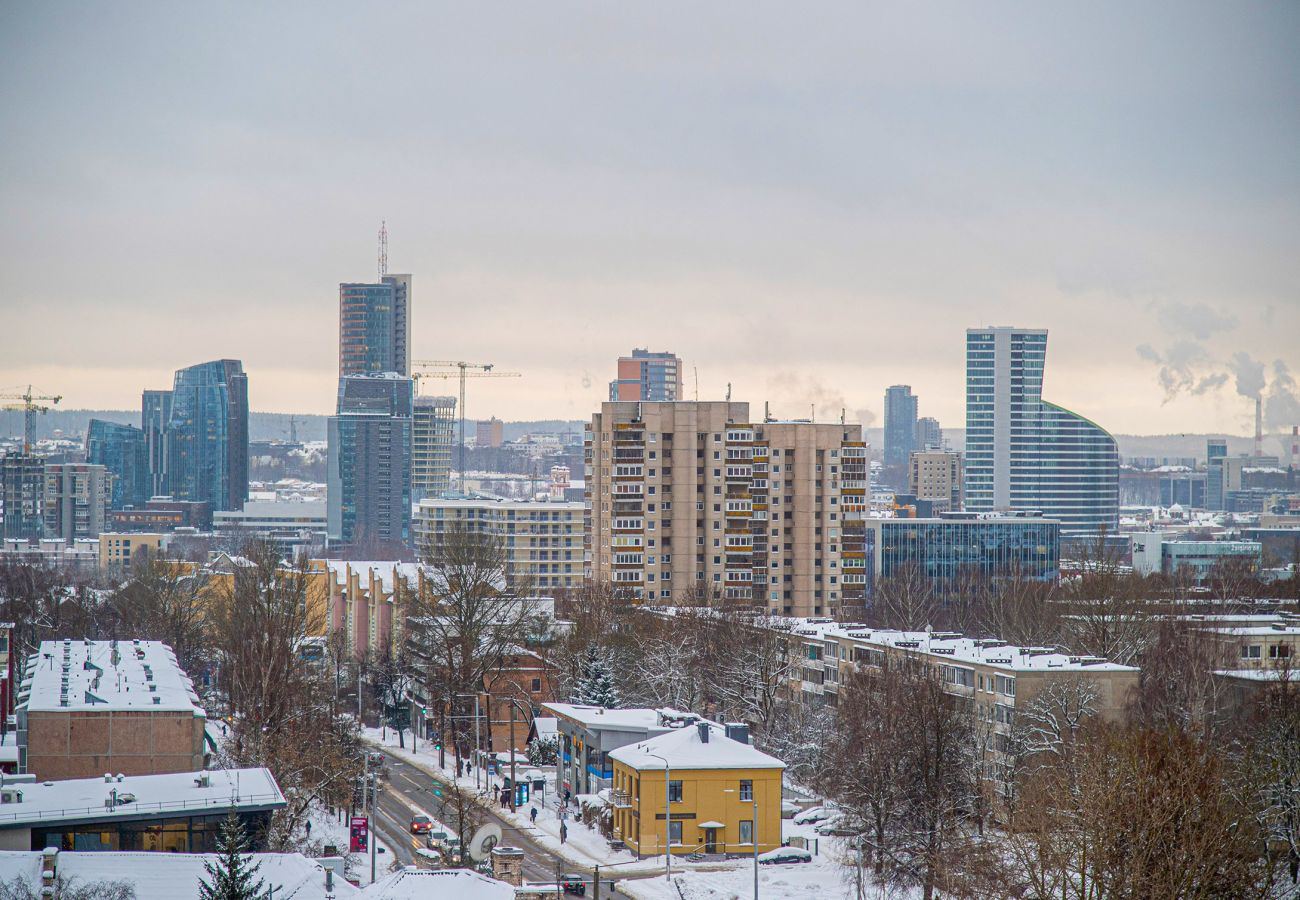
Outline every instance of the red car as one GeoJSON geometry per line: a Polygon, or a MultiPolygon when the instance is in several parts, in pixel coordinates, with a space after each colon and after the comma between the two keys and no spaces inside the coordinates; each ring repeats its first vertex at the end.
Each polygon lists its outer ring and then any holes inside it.
{"type": "Polygon", "coordinates": [[[428,816],[422,815],[417,815],[411,821],[410,829],[412,834],[430,833],[433,829],[433,822],[428,816]]]}

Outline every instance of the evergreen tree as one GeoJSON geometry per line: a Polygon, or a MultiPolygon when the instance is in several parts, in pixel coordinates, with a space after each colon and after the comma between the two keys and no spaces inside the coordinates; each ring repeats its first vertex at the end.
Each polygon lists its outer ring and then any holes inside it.
{"type": "Polygon", "coordinates": [[[201,900],[261,900],[266,892],[264,879],[253,880],[260,868],[260,863],[253,863],[249,852],[248,841],[238,817],[232,811],[220,827],[217,844],[218,859],[204,864],[209,879],[200,879],[199,891],[201,900]]]}
{"type": "Polygon", "coordinates": [[[621,703],[621,696],[615,681],[612,664],[607,653],[603,651],[594,644],[589,644],[580,663],[580,676],[574,688],[573,702],[580,704],[597,706],[605,708],[618,708],[621,703]]]}

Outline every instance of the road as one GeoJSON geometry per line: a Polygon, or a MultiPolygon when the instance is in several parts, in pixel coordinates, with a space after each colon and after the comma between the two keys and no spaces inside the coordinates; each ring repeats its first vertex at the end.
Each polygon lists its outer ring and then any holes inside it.
{"type": "MultiPolygon", "coordinates": [[[[424,813],[451,827],[455,827],[455,811],[443,799],[434,795],[432,777],[414,766],[390,757],[384,761],[388,776],[380,788],[375,827],[403,865],[414,864],[414,850],[424,845],[422,839],[409,833],[410,819],[418,813],[424,813]]],[[[479,807],[477,814],[501,827],[503,845],[515,846],[524,851],[523,873],[525,881],[536,882],[555,881],[557,858],[535,842],[527,832],[502,818],[490,809],[479,807]]],[[[590,879],[591,870],[560,859],[561,872],[566,873],[581,873],[590,879]]],[[[601,898],[626,898],[602,878],[601,898]]],[[[593,896],[594,889],[589,885],[587,897],[593,896]]],[[[380,868],[386,868],[386,863],[380,862],[380,868]]]]}

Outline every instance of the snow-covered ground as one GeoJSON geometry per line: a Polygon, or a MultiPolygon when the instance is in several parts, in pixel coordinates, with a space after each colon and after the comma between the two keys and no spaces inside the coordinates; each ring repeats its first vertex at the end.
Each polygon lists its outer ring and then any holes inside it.
{"type": "MultiPolygon", "coordinates": [[[[350,826],[345,814],[341,820],[336,816],[332,816],[325,810],[314,805],[308,819],[311,823],[310,837],[305,848],[309,855],[319,854],[325,846],[334,845],[347,860],[347,876],[358,880],[363,887],[370,884],[370,854],[349,853],[350,826]]],[[[376,843],[376,880],[382,879],[389,871],[395,858],[390,847],[372,830],[371,837],[376,843]]]]}

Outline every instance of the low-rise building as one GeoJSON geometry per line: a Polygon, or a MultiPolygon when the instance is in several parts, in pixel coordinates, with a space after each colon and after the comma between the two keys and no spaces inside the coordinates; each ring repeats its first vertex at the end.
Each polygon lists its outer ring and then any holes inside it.
{"type": "Polygon", "coordinates": [[[1168,532],[1153,531],[1131,534],[1132,565],[1135,572],[1142,575],[1160,574],[1185,576],[1202,583],[1223,565],[1241,564],[1251,571],[1258,571],[1262,561],[1262,544],[1256,541],[1210,540],[1180,540],[1168,532]]]}
{"type": "Polygon", "coordinates": [[[107,772],[141,775],[187,772],[203,769],[207,761],[205,738],[206,716],[189,677],[180,668],[171,649],[159,641],[43,641],[38,651],[28,657],[16,707],[20,772],[33,773],[47,781],[88,778],[107,772]]]}
{"type": "Polygon", "coordinates": [[[284,558],[293,559],[303,552],[323,550],[326,544],[327,526],[326,501],[248,500],[241,509],[217,511],[213,516],[213,528],[217,533],[240,541],[252,538],[272,542],[284,558]]]}
{"type": "Polygon", "coordinates": [[[574,794],[595,793],[612,786],[613,766],[609,755],[613,750],[701,721],[701,717],[673,710],[659,710],[647,708],[613,709],[579,704],[542,703],[544,713],[555,717],[561,744],[558,774],[560,787],[574,794]]]}
{"type": "Polygon", "coordinates": [[[128,532],[168,532],[180,529],[193,529],[202,532],[211,530],[212,524],[212,506],[206,501],[175,500],[170,497],[155,497],[148,500],[142,508],[113,510],[109,515],[110,526],[113,530],[128,532]]]}
{"type": "Polygon", "coordinates": [[[609,754],[613,767],[612,799],[614,838],[622,841],[639,856],[664,854],[666,845],[673,854],[707,853],[748,854],[776,849],[782,844],[781,819],[783,762],[750,746],[746,725],[721,725],[702,721],[616,749],[609,754]]]}
{"type": "Polygon", "coordinates": [[[134,559],[140,559],[142,552],[155,557],[160,556],[166,548],[169,535],[158,532],[108,532],[99,534],[99,567],[106,568],[128,567],[134,559]]]}

